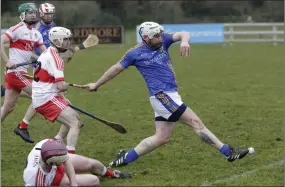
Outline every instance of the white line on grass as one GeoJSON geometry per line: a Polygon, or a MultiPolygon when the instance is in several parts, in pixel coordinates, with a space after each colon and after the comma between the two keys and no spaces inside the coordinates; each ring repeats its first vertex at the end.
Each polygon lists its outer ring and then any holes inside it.
{"type": "Polygon", "coordinates": [[[224,182],[226,182],[236,180],[242,177],[250,175],[257,172],[258,171],[265,169],[270,169],[275,167],[276,166],[282,165],[284,164],[284,160],[279,160],[281,161],[278,161],[268,165],[260,167],[257,169],[244,172],[244,173],[233,175],[227,178],[223,179],[210,182],[205,182],[201,185],[199,186],[210,186],[224,182]]]}

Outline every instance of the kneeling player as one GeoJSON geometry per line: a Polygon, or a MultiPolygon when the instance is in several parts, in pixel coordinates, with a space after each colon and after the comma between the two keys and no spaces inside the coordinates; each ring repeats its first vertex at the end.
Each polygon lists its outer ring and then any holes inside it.
{"type": "Polygon", "coordinates": [[[96,186],[100,185],[99,178],[96,176],[100,176],[116,178],[130,178],[132,174],[118,171],[118,170],[113,171],[106,168],[100,161],[79,155],[73,154],[68,154],[67,150],[64,144],[60,141],[53,139],[45,139],[36,144],[35,146],[29,154],[27,160],[27,165],[24,171],[23,175],[25,186],[91,186],[96,186]]]}

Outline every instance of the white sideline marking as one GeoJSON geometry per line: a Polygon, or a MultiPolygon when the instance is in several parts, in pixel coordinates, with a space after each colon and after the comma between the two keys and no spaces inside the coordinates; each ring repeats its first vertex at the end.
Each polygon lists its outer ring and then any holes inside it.
{"type": "Polygon", "coordinates": [[[250,175],[257,172],[258,171],[265,169],[270,169],[275,167],[276,166],[282,165],[284,164],[284,160],[279,160],[281,161],[278,161],[268,165],[260,167],[257,169],[244,172],[244,173],[233,175],[227,178],[223,179],[210,182],[205,182],[199,186],[211,186],[215,184],[221,183],[222,182],[226,182],[238,179],[242,177],[250,175]]]}

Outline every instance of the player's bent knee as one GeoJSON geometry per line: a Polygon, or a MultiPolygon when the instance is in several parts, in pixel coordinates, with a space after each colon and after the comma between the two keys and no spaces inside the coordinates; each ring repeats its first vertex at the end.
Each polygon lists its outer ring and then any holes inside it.
{"type": "Polygon", "coordinates": [[[89,159],[89,165],[91,166],[87,166],[93,171],[92,174],[100,174],[102,173],[105,166],[98,160],[94,159],[89,159]]]}
{"type": "Polygon", "coordinates": [[[98,165],[103,165],[101,162],[95,159],[89,159],[90,166],[93,168],[100,166],[98,165]]]}
{"type": "Polygon", "coordinates": [[[71,120],[69,124],[70,128],[74,128],[79,129],[81,125],[81,122],[76,118],[72,120],[72,122],[71,120]]]}
{"type": "Polygon", "coordinates": [[[70,128],[75,129],[79,131],[80,129],[80,125],[82,124],[78,121],[76,122],[74,122],[70,124],[70,128]]]}
{"type": "Polygon", "coordinates": [[[170,139],[169,137],[157,136],[156,137],[156,143],[160,146],[164,145],[168,143],[170,139]]]}
{"type": "Polygon", "coordinates": [[[79,121],[78,124],[79,128],[82,128],[84,125],[85,124],[81,121],[79,121]]]}
{"type": "Polygon", "coordinates": [[[160,146],[167,144],[169,142],[169,138],[167,139],[162,139],[159,141],[158,142],[160,146]]]}
{"type": "Polygon", "coordinates": [[[96,160],[94,159],[88,158],[88,162],[87,166],[88,170],[91,170],[96,168],[96,160]]]}
{"type": "Polygon", "coordinates": [[[81,121],[77,121],[76,126],[75,124],[76,128],[80,129],[82,126],[82,125],[81,121]]]}
{"type": "Polygon", "coordinates": [[[75,111],[74,112],[77,119],[80,119],[79,113],[75,111]]]}

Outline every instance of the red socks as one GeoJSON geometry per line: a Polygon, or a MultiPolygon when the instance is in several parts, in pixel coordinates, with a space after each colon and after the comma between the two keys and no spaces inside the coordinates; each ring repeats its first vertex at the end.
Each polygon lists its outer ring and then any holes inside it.
{"type": "Polygon", "coordinates": [[[28,128],[28,124],[23,121],[22,121],[20,125],[19,124],[19,128],[23,129],[27,129],[28,128]]]}
{"type": "Polygon", "coordinates": [[[114,174],[112,170],[107,169],[106,173],[103,175],[106,177],[114,177],[114,174]]]}
{"type": "Polygon", "coordinates": [[[75,150],[68,150],[68,153],[73,154],[75,154],[75,150]]]}

